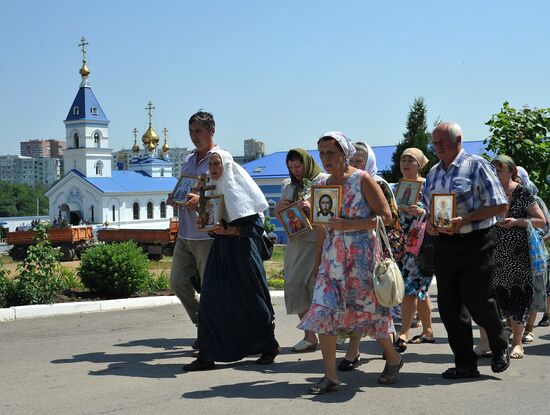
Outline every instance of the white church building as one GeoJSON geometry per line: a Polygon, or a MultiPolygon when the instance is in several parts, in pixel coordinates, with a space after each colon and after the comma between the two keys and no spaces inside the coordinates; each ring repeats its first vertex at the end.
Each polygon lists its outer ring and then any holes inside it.
{"type": "Polygon", "coordinates": [[[86,41],[83,37],[80,45],[83,53],[82,66],[79,71],[82,81],[65,121],[67,147],[64,153],[65,176],[45,193],[49,199],[49,220],[64,219],[74,225],[82,223],[101,224],[108,223],[110,227],[131,228],[168,228],[170,219],[174,214],[172,207],[166,204],[167,195],[174,187],[177,180],[172,174],[173,166],[168,157],[169,148],[165,140],[164,145],[159,149],[159,138],[152,126],[152,103],[148,104],[149,127],[143,136],[144,150],[140,156],[140,148],[135,139],[133,149],[134,156],[127,170],[112,170],[112,150],[109,146],[108,120],[91,89],[88,79],[90,72],[86,64],[86,41]]]}

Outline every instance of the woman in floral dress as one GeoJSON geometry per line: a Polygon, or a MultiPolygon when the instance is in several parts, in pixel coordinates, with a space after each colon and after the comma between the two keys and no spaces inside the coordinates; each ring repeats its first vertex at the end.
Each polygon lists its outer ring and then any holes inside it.
{"type": "Polygon", "coordinates": [[[349,165],[349,161],[355,152],[353,145],[343,133],[333,131],[324,134],[318,141],[319,154],[325,170],[331,175],[320,184],[342,186],[343,197],[341,218],[333,218],[318,234],[315,269],[316,277],[312,306],[297,327],[319,333],[325,373],[321,381],[310,387],[310,393],[319,394],[338,389],[340,385],[336,369],[336,336],[340,334],[362,336],[367,334],[376,339],[383,348],[387,365],[377,381],[382,384],[394,383],[402,365],[401,357],[393,348],[390,336],[395,330],[389,309],[378,304],[373,290],[372,274],[376,258],[380,257],[373,230],[376,226],[376,215],[380,216],[388,223],[391,218],[390,209],[380,188],[371,176],[349,165]]]}

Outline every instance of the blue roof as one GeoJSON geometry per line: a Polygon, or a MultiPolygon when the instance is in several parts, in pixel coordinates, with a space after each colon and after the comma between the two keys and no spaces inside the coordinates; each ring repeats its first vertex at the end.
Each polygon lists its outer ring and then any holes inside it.
{"type": "Polygon", "coordinates": [[[172,191],[176,184],[178,179],[175,177],[151,177],[140,171],[112,171],[112,177],[87,177],[75,170],[70,170],[104,193],[147,192],[168,192],[172,191]]]}
{"type": "Polygon", "coordinates": [[[87,86],[81,86],[78,91],[65,121],[74,121],[79,120],[108,122],[108,121],[91,88],[87,86]],[[74,107],[78,107],[78,113],[75,114],[74,107]],[[96,111],[93,111],[94,107],[96,111]]]}
{"type": "Polygon", "coordinates": [[[134,164],[134,165],[138,164],[143,165],[143,164],[162,165],[172,165],[174,164],[170,161],[162,159],[150,157],[145,157],[147,158],[141,158],[136,161],[131,161],[130,164],[134,164]]]}
{"type": "MultiPolygon", "coordinates": [[[[275,178],[284,178],[289,177],[285,162],[287,151],[273,153],[259,159],[254,160],[243,165],[252,178],[256,179],[275,178]]],[[[396,148],[395,144],[386,146],[372,146],[373,150],[376,156],[377,167],[379,172],[391,170],[392,162],[392,156],[396,148]]],[[[486,150],[482,140],[477,141],[464,141],[462,145],[466,152],[477,155],[481,155],[486,150]]],[[[322,167],[319,157],[318,150],[308,150],[308,152],[315,160],[322,169],[322,167]]]]}

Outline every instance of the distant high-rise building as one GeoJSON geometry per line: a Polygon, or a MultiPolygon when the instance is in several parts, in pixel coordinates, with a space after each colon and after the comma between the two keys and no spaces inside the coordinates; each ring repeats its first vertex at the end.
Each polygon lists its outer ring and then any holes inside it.
{"type": "Polygon", "coordinates": [[[34,139],[32,140],[24,141],[20,143],[20,150],[21,156],[31,157],[35,158],[44,157],[48,157],[59,158],[63,157],[63,151],[66,147],[66,142],[52,139],[40,140],[42,139],[34,139]]]}
{"type": "Polygon", "coordinates": [[[244,158],[245,162],[251,161],[259,158],[265,156],[265,144],[262,142],[251,138],[244,141],[244,158]]]}
{"type": "Polygon", "coordinates": [[[0,180],[15,183],[22,183],[30,186],[45,185],[49,186],[56,182],[60,177],[60,158],[43,157],[33,158],[24,156],[10,155],[4,155],[0,157],[0,180]]]}

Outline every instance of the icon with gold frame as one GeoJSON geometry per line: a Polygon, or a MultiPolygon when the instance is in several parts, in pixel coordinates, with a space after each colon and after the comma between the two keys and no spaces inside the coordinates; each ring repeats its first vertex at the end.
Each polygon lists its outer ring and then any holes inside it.
{"type": "Polygon", "coordinates": [[[329,223],[330,219],[341,217],[342,185],[318,185],[311,187],[311,196],[312,200],[311,215],[311,224],[316,225],[321,225],[329,223]]]}
{"type": "Polygon", "coordinates": [[[307,232],[312,229],[312,227],[307,217],[301,209],[297,207],[298,202],[296,202],[280,210],[279,214],[281,222],[288,237],[290,239],[307,232]]]}
{"type": "Polygon", "coordinates": [[[422,186],[422,181],[411,180],[407,179],[400,179],[397,188],[395,197],[399,208],[403,208],[414,205],[417,203],[420,193],[422,186]]]}
{"type": "Polygon", "coordinates": [[[432,194],[431,207],[431,217],[433,226],[439,229],[444,229],[451,230],[453,226],[451,219],[456,216],[456,193],[447,193],[445,194],[432,194]]]}

